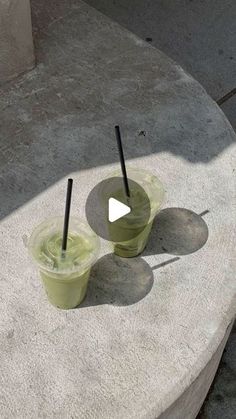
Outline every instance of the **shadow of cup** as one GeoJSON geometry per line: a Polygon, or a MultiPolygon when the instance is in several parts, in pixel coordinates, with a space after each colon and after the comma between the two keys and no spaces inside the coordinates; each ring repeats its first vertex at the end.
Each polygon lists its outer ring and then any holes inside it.
{"type": "Polygon", "coordinates": [[[142,255],[148,255],[166,253],[176,255],[186,255],[195,252],[204,246],[208,238],[208,234],[209,234],[207,225],[201,216],[185,208],[166,208],[159,213],[155,218],[150,236],[149,241],[142,255]]]}
{"type": "Polygon", "coordinates": [[[150,291],[153,285],[153,273],[149,265],[144,260],[139,257],[130,259],[126,258],[121,258],[113,254],[108,254],[98,260],[92,269],[86,298],[82,304],[78,307],[83,307],[104,304],[110,304],[118,306],[125,306],[133,304],[143,299],[150,291]]]}

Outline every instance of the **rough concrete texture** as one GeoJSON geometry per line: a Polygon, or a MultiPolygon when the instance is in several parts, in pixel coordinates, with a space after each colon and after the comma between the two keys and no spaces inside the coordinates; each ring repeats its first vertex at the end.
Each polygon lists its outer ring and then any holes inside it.
{"type": "Polygon", "coordinates": [[[0,3],[0,83],[5,82],[34,67],[34,57],[32,33],[31,20],[30,5],[29,0],[23,0],[19,1],[15,0],[1,0],[0,3]]]}
{"type": "MultiPolygon", "coordinates": [[[[0,398],[2,417],[91,418],[156,418],[177,402],[200,376],[217,351],[235,314],[235,163],[235,135],[223,113],[207,95],[203,88],[167,57],[80,1],[69,14],[49,27],[37,41],[39,66],[29,74],[1,90],[1,161],[0,178],[2,195],[1,206],[1,231],[4,247],[1,258],[1,308],[0,398]],[[35,225],[47,216],[63,214],[66,179],[71,174],[74,178],[72,213],[83,217],[86,198],[91,188],[110,171],[118,160],[113,130],[115,123],[121,124],[126,157],[136,166],[147,167],[165,183],[167,195],[165,206],[175,212],[176,207],[203,214],[210,235],[205,245],[200,234],[198,247],[191,228],[186,236],[190,252],[178,253],[178,249],[159,252],[155,245],[161,239],[154,225],[153,236],[143,257],[124,262],[110,255],[109,245],[103,241],[101,257],[93,269],[87,298],[81,308],[68,311],[57,310],[48,304],[36,270],[29,261],[24,243],[35,225]],[[115,275],[121,289],[119,302],[110,291],[109,280],[115,275]],[[132,298],[122,299],[127,278],[134,278],[132,298]]],[[[193,419],[203,397],[195,398],[194,410],[186,406],[185,419],[193,419]]],[[[182,238],[182,222],[178,227],[182,238]]],[[[214,374],[216,362],[209,373],[214,374]]]]}
{"type": "Polygon", "coordinates": [[[235,87],[236,71],[236,2],[232,0],[223,1],[219,0],[198,1],[186,0],[151,0],[147,1],[139,0],[128,1],[124,0],[85,0],[90,4],[110,17],[143,39],[150,37],[152,41],[152,45],[158,48],[174,59],[203,85],[214,99],[218,99],[227,93],[235,87]]]}

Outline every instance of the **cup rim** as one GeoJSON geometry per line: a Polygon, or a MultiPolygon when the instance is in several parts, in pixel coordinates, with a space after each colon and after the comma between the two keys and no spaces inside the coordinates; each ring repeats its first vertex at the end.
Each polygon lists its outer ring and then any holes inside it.
{"type": "Polygon", "coordinates": [[[89,258],[80,265],[74,267],[74,269],[53,269],[41,262],[36,258],[33,250],[34,246],[34,241],[36,241],[36,237],[45,225],[45,229],[50,220],[63,226],[64,218],[63,216],[58,216],[52,217],[52,216],[45,219],[34,228],[29,238],[27,245],[28,251],[30,256],[34,263],[39,269],[41,271],[52,274],[57,275],[65,276],[71,274],[71,275],[81,270],[81,273],[85,272],[88,268],[92,267],[98,258],[101,246],[100,239],[87,223],[79,217],[73,216],[70,217],[70,221],[77,223],[77,226],[82,229],[80,231],[86,230],[90,235],[95,243],[93,252],[89,258]]]}

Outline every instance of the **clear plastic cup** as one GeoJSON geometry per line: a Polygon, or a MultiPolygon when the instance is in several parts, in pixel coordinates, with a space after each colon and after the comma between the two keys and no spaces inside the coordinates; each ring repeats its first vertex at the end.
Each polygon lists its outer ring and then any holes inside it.
{"type": "MultiPolygon", "coordinates": [[[[140,199],[136,205],[138,205],[138,211],[130,212],[129,216],[119,220],[118,228],[123,229],[122,234],[125,238],[127,234],[129,237],[133,235],[131,239],[121,242],[113,243],[115,254],[122,257],[135,257],[143,251],[147,243],[154,219],[157,214],[160,210],[163,203],[165,192],[162,184],[158,178],[151,173],[143,169],[134,167],[127,165],[127,176],[142,187],[148,196],[150,203],[150,214],[148,222],[147,222],[145,214],[147,214],[147,201],[140,199]],[[143,219],[145,219],[145,224],[143,224],[143,219]],[[143,218],[142,215],[142,208],[143,210],[143,218]]],[[[120,170],[109,173],[109,177],[122,177],[122,174],[120,170]]],[[[131,198],[132,196],[132,189],[131,191],[131,198]]],[[[113,230],[114,232],[114,225],[113,230]]]]}
{"type": "Polygon", "coordinates": [[[63,257],[61,252],[64,217],[56,217],[46,220],[36,227],[28,241],[28,249],[30,254],[39,270],[43,284],[49,300],[53,305],[59,308],[66,309],[74,308],[80,304],[85,297],[91,268],[98,258],[100,247],[100,241],[96,234],[91,230],[89,226],[76,217],[70,217],[67,245],[67,249],[63,257]]]}

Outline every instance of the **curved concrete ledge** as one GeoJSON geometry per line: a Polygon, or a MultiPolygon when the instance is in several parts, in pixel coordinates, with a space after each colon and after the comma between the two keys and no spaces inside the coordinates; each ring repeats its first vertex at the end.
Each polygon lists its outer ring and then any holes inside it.
{"type": "Polygon", "coordinates": [[[0,362],[1,368],[0,380],[3,417],[56,417],[134,419],[178,418],[182,414],[192,419],[200,407],[214,374],[227,336],[227,329],[235,315],[235,197],[236,137],[225,116],[200,85],[164,55],[79,1],[67,18],[54,23],[44,33],[38,45],[39,66],[30,74],[4,88],[0,97],[2,132],[0,178],[3,197],[1,204],[1,225],[2,241],[0,294],[1,298],[0,316],[2,327],[0,362]],[[111,258],[109,245],[103,241],[101,257],[92,273],[88,295],[82,307],[68,312],[57,310],[49,305],[23,243],[26,235],[45,217],[63,213],[66,178],[71,174],[75,180],[72,213],[83,217],[86,198],[89,192],[118,162],[112,128],[117,122],[122,126],[126,158],[133,164],[148,168],[160,177],[166,187],[167,196],[164,210],[156,220],[150,242],[141,258],[126,262],[111,258]],[[173,223],[173,230],[168,229],[168,217],[173,223]],[[132,290],[132,296],[127,291],[127,279],[132,290]],[[118,284],[114,294],[113,280],[118,284]]]}

